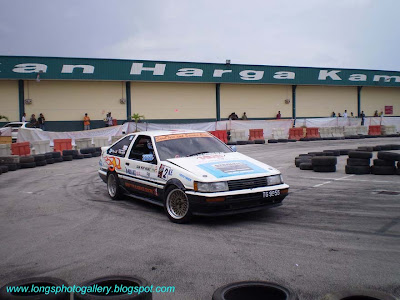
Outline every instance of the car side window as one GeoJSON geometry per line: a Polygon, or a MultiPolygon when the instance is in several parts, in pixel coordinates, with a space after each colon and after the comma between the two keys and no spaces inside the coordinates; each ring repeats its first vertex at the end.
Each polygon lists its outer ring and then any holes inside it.
{"type": "Polygon", "coordinates": [[[153,144],[151,140],[151,138],[152,137],[140,135],[136,140],[133,146],[129,155],[129,159],[137,160],[142,161],[142,155],[147,154],[153,154],[154,158],[154,160],[148,163],[151,163],[156,164],[156,160],[154,150],[153,144]]]}
{"type": "Polygon", "coordinates": [[[107,150],[107,154],[113,155],[115,156],[124,157],[129,146],[131,142],[134,138],[134,136],[127,136],[115,144],[107,150]]]}

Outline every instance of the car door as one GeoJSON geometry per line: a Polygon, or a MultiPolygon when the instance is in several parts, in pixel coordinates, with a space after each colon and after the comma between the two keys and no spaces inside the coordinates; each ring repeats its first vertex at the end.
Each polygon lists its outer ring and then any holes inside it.
{"type": "Polygon", "coordinates": [[[126,183],[126,188],[135,194],[154,199],[158,199],[160,193],[159,193],[163,186],[158,183],[157,170],[157,160],[154,149],[154,145],[150,136],[146,135],[138,135],[131,148],[125,163],[126,174],[129,178],[129,183],[126,183]],[[143,154],[147,159],[151,154],[154,159],[150,161],[143,160],[143,154]]]}
{"type": "Polygon", "coordinates": [[[115,171],[119,176],[119,178],[126,173],[125,166],[127,158],[126,158],[129,147],[134,140],[136,136],[134,135],[130,135],[123,138],[110,147],[107,151],[107,153],[104,158],[104,160],[108,167],[108,171],[115,171]]]}

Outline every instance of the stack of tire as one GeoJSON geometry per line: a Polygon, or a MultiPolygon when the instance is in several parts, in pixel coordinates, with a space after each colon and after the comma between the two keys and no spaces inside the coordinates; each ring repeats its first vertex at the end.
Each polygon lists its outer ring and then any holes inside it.
{"type": "Polygon", "coordinates": [[[84,159],[85,158],[97,157],[101,155],[101,147],[89,147],[91,148],[86,148],[80,149],[80,153],[84,155],[84,159]]]}
{"type": "Polygon", "coordinates": [[[311,163],[313,171],[316,172],[336,172],[337,158],[336,156],[316,156],[311,159],[311,163]]]}
{"type": "Polygon", "coordinates": [[[400,154],[398,153],[391,152],[379,151],[377,157],[378,155],[378,158],[373,160],[373,165],[371,168],[371,173],[375,175],[396,175],[394,174],[400,175],[400,154]],[[397,169],[396,166],[396,160],[397,162],[397,169]]]}
{"type": "Polygon", "coordinates": [[[371,151],[361,151],[364,150],[371,150],[369,149],[359,147],[359,149],[355,151],[350,151],[348,154],[349,158],[347,160],[347,164],[345,167],[345,173],[348,174],[355,174],[359,175],[364,174],[370,174],[371,171],[370,164],[372,156],[372,148],[371,151]]]}
{"type": "Polygon", "coordinates": [[[302,170],[312,170],[311,161],[312,157],[316,155],[314,154],[300,154],[299,156],[295,158],[295,166],[300,168],[302,170]]]}
{"type": "Polygon", "coordinates": [[[5,173],[9,171],[14,171],[21,168],[20,163],[20,157],[16,155],[10,155],[8,156],[1,156],[0,159],[0,174],[5,173]]]}

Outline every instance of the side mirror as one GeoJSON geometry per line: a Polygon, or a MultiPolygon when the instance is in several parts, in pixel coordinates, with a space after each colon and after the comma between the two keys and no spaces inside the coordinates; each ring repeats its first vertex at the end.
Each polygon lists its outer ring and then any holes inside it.
{"type": "Polygon", "coordinates": [[[154,155],[152,154],[143,154],[142,157],[142,161],[145,162],[152,162],[154,159],[154,155]]]}
{"type": "Polygon", "coordinates": [[[233,145],[229,148],[231,148],[233,152],[237,152],[237,148],[236,145],[233,145]]]}

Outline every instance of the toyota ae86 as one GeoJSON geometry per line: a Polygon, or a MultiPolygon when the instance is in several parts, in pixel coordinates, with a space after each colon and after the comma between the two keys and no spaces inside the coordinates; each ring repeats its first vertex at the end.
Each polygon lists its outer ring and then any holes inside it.
{"type": "Polygon", "coordinates": [[[202,131],[146,131],[126,135],[109,147],[103,147],[100,162],[99,175],[106,184],[109,195],[113,200],[117,200],[126,195],[158,205],[163,206],[166,214],[171,221],[177,223],[187,223],[193,215],[215,216],[249,212],[281,205],[283,200],[288,194],[289,186],[283,182],[282,175],[277,169],[239,153],[209,133],[202,131]]]}

